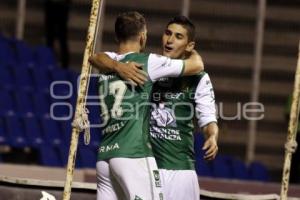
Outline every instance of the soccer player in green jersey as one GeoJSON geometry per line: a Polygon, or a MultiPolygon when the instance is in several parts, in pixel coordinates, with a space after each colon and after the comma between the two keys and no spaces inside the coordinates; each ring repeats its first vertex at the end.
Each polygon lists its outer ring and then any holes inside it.
{"type": "MultiPolygon", "coordinates": [[[[217,143],[218,133],[214,94],[212,85],[209,77],[207,73],[203,72],[193,76],[178,78],[172,78],[161,80],[154,85],[153,89],[152,100],[157,104],[151,110],[150,132],[153,151],[163,181],[164,195],[167,200],[198,200],[200,195],[198,181],[194,168],[195,163],[193,146],[194,118],[196,118],[197,126],[201,128],[205,135],[206,139],[203,149],[206,151],[204,159],[211,160],[216,156],[218,149],[217,143]]],[[[189,56],[195,45],[194,39],[195,37],[195,27],[185,16],[179,16],[172,19],[167,25],[162,39],[163,45],[163,55],[172,58],[183,59],[189,56]]],[[[120,69],[120,72],[126,80],[132,80],[140,83],[141,79],[138,75],[135,80],[134,76],[125,72],[120,69]]]]}
{"type": "Polygon", "coordinates": [[[190,57],[186,60],[172,59],[160,55],[139,53],[145,46],[147,36],[147,32],[145,20],[142,15],[136,12],[129,12],[119,15],[115,24],[115,31],[119,46],[118,53],[108,52],[105,54],[96,54],[90,58],[90,62],[96,67],[105,72],[112,72],[111,74],[103,75],[100,79],[99,93],[100,99],[102,122],[102,138],[98,153],[97,172],[97,199],[108,200],[124,199],[133,200],[155,200],[162,199],[160,176],[153,155],[149,137],[149,122],[150,118],[149,107],[149,103],[153,82],[164,77],[177,77],[181,75],[188,75],[197,74],[204,69],[201,57],[194,50],[190,57]],[[126,64],[122,63],[133,62],[143,64],[137,65],[133,64],[132,68],[128,67],[126,70],[144,71],[147,72],[148,80],[141,86],[135,87],[123,81],[118,75],[126,64]],[[107,59],[107,55],[114,60],[101,60],[103,57],[107,59]],[[136,66],[142,67],[140,70],[136,66]]]}
{"type": "MultiPolygon", "coordinates": [[[[151,110],[150,132],[153,151],[163,182],[164,195],[167,200],[182,200],[186,199],[193,200],[199,200],[200,194],[198,180],[195,170],[194,147],[193,134],[195,130],[194,125],[194,118],[196,118],[197,126],[203,129],[206,139],[203,148],[206,152],[204,158],[211,161],[216,156],[218,149],[217,143],[218,133],[214,94],[213,88],[209,77],[207,73],[203,72],[199,74],[190,77],[170,78],[155,83],[153,87],[153,101],[158,105],[151,110]]],[[[195,45],[195,27],[189,19],[183,16],[177,16],[168,23],[162,38],[163,51],[163,55],[172,58],[183,59],[189,56],[191,50],[195,45]]]]}

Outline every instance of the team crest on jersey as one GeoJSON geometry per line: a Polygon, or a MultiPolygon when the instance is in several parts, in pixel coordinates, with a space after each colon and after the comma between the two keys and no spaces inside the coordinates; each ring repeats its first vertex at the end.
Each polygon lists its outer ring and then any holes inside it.
{"type": "Polygon", "coordinates": [[[173,127],[177,127],[176,120],[176,119],[173,112],[170,108],[165,107],[164,104],[160,103],[158,108],[154,108],[151,112],[151,117],[152,121],[155,121],[156,125],[160,127],[165,127],[169,126],[173,127]]]}

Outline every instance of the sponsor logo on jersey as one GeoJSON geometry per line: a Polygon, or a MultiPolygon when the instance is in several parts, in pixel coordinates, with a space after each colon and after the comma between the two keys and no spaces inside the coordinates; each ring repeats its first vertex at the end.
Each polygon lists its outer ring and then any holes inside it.
{"type": "Polygon", "coordinates": [[[103,146],[100,146],[99,151],[99,153],[107,152],[110,151],[115,150],[120,148],[118,143],[115,143],[115,144],[103,146]]]}
{"type": "Polygon", "coordinates": [[[164,96],[165,96],[166,99],[178,99],[183,95],[185,94],[181,92],[177,93],[166,92],[164,96]]]}
{"type": "Polygon", "coordinates": [[[155,186],[157,187],[161,187],[160,175],[158,170],[153,170],[153,174],[155,182],[155,186]]]}
{"type": "Polygon", "coordinates": [[[119,122],[121,123],[116,123],[106,127],[102,132],[103,134],[104,135],[108,133],[116,132],[117,131],[121,129],[125,124],[124,122],[119,122]]]}
{"type": "Polygon", "coordinates": [[[150,133],[151,137],[161,139],[171,140],[174,141],[174,140],[181,141],[182,139],[180,135],[180,131],[175,129],[162,128],[162,127],[151,126],[150,129],[150,133]]]}

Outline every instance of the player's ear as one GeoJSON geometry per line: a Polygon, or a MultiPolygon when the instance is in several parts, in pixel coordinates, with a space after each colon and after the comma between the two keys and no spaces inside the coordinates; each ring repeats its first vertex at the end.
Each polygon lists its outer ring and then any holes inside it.
{"type": "Polygon", "coordinates": [[[195,43],[194,41],[190,41],[187,46],[186,49],[187,52],[191,52],[193,49],[194,51],[195,43]]]}
{"type": "Polygon", "coordinates": [[[140,31],[140,38],[139,36],[140,40],[140,44],[143,48],[145,46],[147,38],[147,37],[146,33],[147,35],[146,31],[142,31],[141,33],[140,31]]]}
{"type": "Polygon", "coordinates": [[[142,37],[145,42],[147,39],[147,35],[146,31],[142,31],[141,34],[142,37]]]}

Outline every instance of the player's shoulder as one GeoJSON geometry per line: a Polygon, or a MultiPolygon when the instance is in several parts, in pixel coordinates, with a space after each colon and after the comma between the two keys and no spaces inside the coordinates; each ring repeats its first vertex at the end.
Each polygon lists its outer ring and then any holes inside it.
{"type": "Polygon", "coordinates": [[[197,83],[199,83],[202,79],[206,79],[208,77],[208,73],[204,71],[201,72],[195,75],[189,76],[189,78],[192,82],[197,83]]]}
{"type": "Polygon", "coordinates": [[[107,51],[103,52],[111,58],[115,60],[117,60],[119,55],[120,54],[118,54],[115,52],[107,51]]]}
{"type": "Polygon", "coordinates": [[[124,60],[133,60],[138,61],[147,60],[149,56],[149,53],[138,53],[134,52],[136,53],[131,53],[126,55],[124,58],[124,60]]]}
{"type": "Polygon", "coordinates": [[[165,58],[165,56],[159,54],[153,53],[149,53],[149,56],[154,59],[158,59],[165,58]]]}
{"type": "Polygon", "coordinates": [[[158,54],[152,53],[149,54],[149,59],[150,61],[159,62],[165,62],[169,60],[171,60],[171,58],[158,54]]]}

